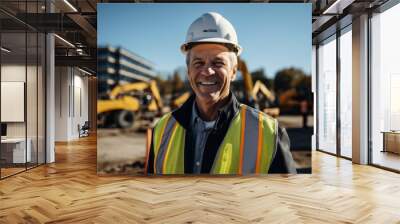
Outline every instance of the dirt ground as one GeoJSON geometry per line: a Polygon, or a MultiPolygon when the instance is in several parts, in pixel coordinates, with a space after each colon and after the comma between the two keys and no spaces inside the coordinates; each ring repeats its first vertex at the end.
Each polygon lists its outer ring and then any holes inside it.
{"type": "MultiPolygon", "coordinates": [[[[280,126],[287,128],[298,128],[302,127],[303,123],[302,116],[284,115],[286,116],[280,116],[277,118],[280,126]]],[[[311,115],[310,114],[307,118],[307,126],[309,127],[313,127],[314,117],[311,115]]]]}
{"type": "Polygon", "coordinates": [[[98,134],[97,145],[97,158],[98,166],[97,168],[99,173],[107,173],[130,174],[139,174],[143,172],[146,150],[146,136],[144,132],[136,132],[132,130],[126,131],[122,131],[118,129],[98,129],[97,136],[98,134]]]}

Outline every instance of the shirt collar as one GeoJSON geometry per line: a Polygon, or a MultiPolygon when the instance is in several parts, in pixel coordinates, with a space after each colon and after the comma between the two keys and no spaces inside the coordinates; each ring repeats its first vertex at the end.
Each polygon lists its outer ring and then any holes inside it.
{"type": "Polygon", "coordinates": [[[207,126],[206,124],[210,125],[210,124],[214,125],[215,124],[215,120],[213,121],[208,121],[210,122],[202,120],[200,116],[199,115],[198,109],[196,103],[196,101],[193,102],[192,110],[192,114],[191,118],[192,117],[191,121],[193,125],[195,125],[199,122],[202,122],[207,126]]]}
{"type": "MultiPolygon", "coordinates": [[[[239,111],[240,105],[235,96],[231,91],[229,97],[229,102],[223,107],[219,109],[219,117],[216,122],[215,128],[217,129],[221,128],[221,127],[225,125],[223,124],[229,122],[236,114],[239,111]]],[[[195,96],[193,93],[186,102],[180,107],[172,112],[172,116],[186,129],[190,129],[190,128],[192,124],[193,115],[192,111],[193,107],[193,104],[195,100],[195,96]]]]}
{"type": "MultiPolygon", "coordinates": [[[[228,117],[230,112],[231,112],[233,106],[234,108],[236,101],[236,100],[235,96],[230,92],[230,93],[228,96],[229,100],[227,104],[222,107],[218,109],[218,115],[216,120],[214,120],[218,123],[221,119],[224,119],[228,117]]],[[[195,99],[193,102],[192,110],[192,114],[191,119],[192,124],[196,124],[196,122],[201,121],[203,121],[200,117],[198,113],[198,110],[195,99]]]]}

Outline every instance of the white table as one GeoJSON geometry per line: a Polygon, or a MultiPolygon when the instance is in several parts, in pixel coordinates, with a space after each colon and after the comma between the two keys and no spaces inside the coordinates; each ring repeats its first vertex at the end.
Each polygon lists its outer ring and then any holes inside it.
{"type": "Polygon", "coordinates": [[[25,138],[4,138],[6,139],[1,139],[2,151],[6,151],[2,149],[4,148],[2,147],[13,147],[12,150],[12,163],[20,163],[31,162],[31,148],[32,142],[30,138],[26,138],[28,145],[27,143],[26,152],[25,149],[25,138]]]}

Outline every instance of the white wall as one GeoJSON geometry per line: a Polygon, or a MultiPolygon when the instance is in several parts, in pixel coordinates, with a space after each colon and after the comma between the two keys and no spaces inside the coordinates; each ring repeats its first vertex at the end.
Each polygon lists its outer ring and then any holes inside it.
{"type": "MultiPolygon", "coordinates": [[[[15,65],[4,65],[4,63],[1,67],[1,77],[2,81],[25,81],[25,73],[26,75],[25,68],[26,70],[25,64],[23,65],[13,64],[15,65]]],[[[28,70],[30,67],[31,69],[33,68],[28,66],[28,70]]]]}
{"type": "Polygon", "coordinates": [[[79,72],[77,76],[77,70],[74,70],[75,75],[74,76],[74,90],[73,94],[74,102],[72,125],[73,129],[72,130],[72,135],[74,136],[78,136],[78,130],[77,128],[78,124],[83,125],[85,121],[88,121],[88,80],[87,76],[80,76],[83,74],[79,72]]]}
{"type": "Polygon", "coordinates": [[[70,80],[69,82],[70,77],[69,76],[67,67],[56,67],[55,70],[55,141],[68,141],[68,124],[69,110],[68,112],[69,104],[69,98],[68,94],[69,90],[68,91],[70,80]]]}
{"type": "MultiPolygon", "coordinates": [[[[6,64],[1,66],[1,81],[12,81],[25,82],[26,68],[24,63],[24,65],[14,64],[10,64],[8,65],[6,64]]],[[[9,122],[11,123],[7,123],[7,136],[10,137],[25,137],[25,122],[9,122]]],[[[31,66],[28,66],[28,72],[33,69],[31,66]]],[[[1,108],[1,110],[7,110],[7,108],[1,108]]]]}
{"type": "MultiPolygon", "coordinates": [[[[26,89],[26,101],[23,100],[22,107],[18,108],[6,107],[1,108],[3,114],[4,112],[9,113],[17,113],[18,112],[13,110],[19,110],[18,113],[22,112],[23,121],[19,122],[6,122],[7,126],[7,137],[12,138],[24,138],[26,135],[32,145],[28,146],[31,148],[32,162],[36,162],[37,158],[39,163],[44,163],[45,156],[45,143],[44,136],[45,132],[44,127],[45,123],[43,109],[44,111],[44,86],[42,68],[40,65],[38,67],[30,65],[26,66],[23,64],[11,63],[13,64],[2,64],[1,69],[1,82],[21,82],[25,83],[26,89]],[[26,112],[26,121],[24,116],[26,112]]],[[[24,93],[25,89],[20,89],[18,93],[23,95],[22,98],[25,98],[24,93]]],[[[2,95],[2,98],[8,98],[8,95],[2,95]]],[[[2,89],[2,94],[4,94],[4,89],[2,89]]]]}
{"type": "MultiPolygon", "coordinates": [[[[3,82],[12,81],[25,82],[26,69],[25,64],[23,65],[14,64],[10,65],[4,64],[1,67],[1,81],[3,82]]],[[[24,122],[13,122],[7,124],[7,133],[8,137],[25,137],[25,126],[24,122]]],[[[7,110],[7,108],[1,108],[1,110],[7,110]]],[[[33,68],[28,66],[28,70],[32,69],[33,68]]]]}
{"type": "Polygon", "coordinates": [[[78,124],[83,125],[88,119],[88,78],[81,72],[78,69],[70,67],[56,67],[56,83],[55,106],[56,132],[55,141],[67,141],[79,138],[78,128],[78,124]]]}

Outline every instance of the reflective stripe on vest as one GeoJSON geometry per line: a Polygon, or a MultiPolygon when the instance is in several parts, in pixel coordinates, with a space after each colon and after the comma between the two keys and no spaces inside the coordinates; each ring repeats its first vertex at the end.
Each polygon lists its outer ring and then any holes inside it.
{"type": "MultiPolygon", "coordinates": [[[[272,156],[276,146],[277,134],[277,125],[276,120],[255,109],[242,105],[239,113],[235,115],[225,136],[219,148],[211,170],[211,174],[236,174],[267,173],[270,165],[272,156]]],[[[185,130],[169,113],[162,118],[157,124],[155,128],[155,133],[153,142],[155,159],[154,164],[154,172],[157,174],[184,174],[184,156],[185,130]]]]}
{"type": "Polygon", "coordinates": [[[161,174],[183,174],[184,172],[183,156],[184,150],[184,145],[185,131],[179,124],[171,115],[171,112],[162,118],[157,125],[155,129],[154,150],[155,159],[154,166],[154,173],[161,174]]]}

